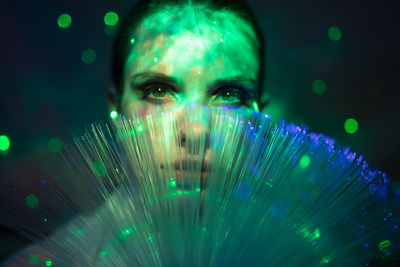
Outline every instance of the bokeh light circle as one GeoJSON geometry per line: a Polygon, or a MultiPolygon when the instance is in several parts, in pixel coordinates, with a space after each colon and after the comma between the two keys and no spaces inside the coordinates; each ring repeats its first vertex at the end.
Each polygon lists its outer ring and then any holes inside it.
{"type": "Polygon", "coordinates": [[[7,151],[10,147],[10,142],[9,138],[5,135],[1,135],[0,138],[0,151],[7,151]]]}
{"type": "Polygon", "coordinates": [[[81,58],[84,63],[87,64],[92,64],[96,59],[96,52],[92,49],[87,49],[83,51],[82,54],[81,58]]]}
{"type": "Polygon", "coordinates": [[[337,41],[341,40],[342,36],[342,32],[341,31],[338,27],[333,26],[331,27],[330,27],[328,31],[328,35],[331,40],[336,42],[337,41]]]}
{"type": "Polygon", "coordinates": [[[320,94],[323,94],[326,90],[326,85],[324,81],[318,79],[316,80],[312,83],[312,89],[314,93],[322,95],[320,94]]]}
{"type": "Polygon", "coordinates": [[[353,133],[357,132],[358,128],[358,123],[354,118],[350,118],[346,120],[344,124],[344,128],[346,132],[350,134],[355,134],[353,133]]]}
{"type": "Polygon", "coordinates": [[[104,20],[105,24],[109,26],[113,26],[117,24],[119,19],[118,14],[112,11],[105,13],[104,20]]]}
{"type": "Polygon", "coordinates": [[[58,18],[57,23],[58,21],[58,26],[61,28],[67,29],[66,28],[70,27],[71,23],[72,23],[72,19],[70,15],[68,14],[61,14],[58,18]]]}

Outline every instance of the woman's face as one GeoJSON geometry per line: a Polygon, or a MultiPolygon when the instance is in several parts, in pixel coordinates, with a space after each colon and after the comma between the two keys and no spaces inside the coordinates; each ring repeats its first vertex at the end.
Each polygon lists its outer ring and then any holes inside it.
{"type": "MultiPolygon", "coordinates": [[[[179,123],[181,117],[180,108],[193,105],[222,106],[230,108],[242,108],[248,110],[254,109],[258,111],[257,102],[258,73],[260,66],[258,50],[259,43],[253,30],[245,21],[232,13],[226,11],[207,13],[202,8],[184,7],[180,6],[167,9],[156,13],[145,18],[132,35],[132,48],[125,67],[121,112],[129,117],[135,112],[139,115],[149,114],[157,107],[172,107],[177,108],[176,118],[179,123]]],[[[182,141],[173,151],[177,151],[173,156],[170,151],[167,157],[160,156],[160,162],[171,161],[176,163],[180,160],[193,161],[202,160],[203,168],[210,159],[211,151],[206,147],[201,157],[190,151],[189,146],[185,146],[185,140],[206,134],[209,127],[198,120],[189,126],[186,121],[179,126],[179,134],[182,141]]],[[[189,175],[181,170],[176,170],[176,180],[186,180],[189,175]]],[[[202,172],[201,182],[208,176],[202,172]]],[[[157,131],[156,136],[162,136],[162,131],[157,131]]]]}
{"type": "Polygon", "coordinates": [[[232,13],[227,11],[212,13],[213,18],[199,8],[187,7],[174,7],[158,12],[145,18],[132,35],[132,50],[127,60],[124,75],[124,85],[121,106],[121,112],[129,116],[134,110],[143,115],[149,113],[156,106],[166,107],[170,106],[181,107],[192,105],[224,106],[238,108],[258,109],[256,102],[258,81],[258,73],[260,66],[257,46],[258,42],[254,32],[248,23],[232,13]]]}

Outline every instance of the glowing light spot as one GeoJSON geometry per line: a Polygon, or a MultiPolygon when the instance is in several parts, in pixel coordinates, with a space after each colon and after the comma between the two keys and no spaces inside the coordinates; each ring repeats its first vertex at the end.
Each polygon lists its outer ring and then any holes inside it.
{"type": "Polygon", "coordinates": [[[326,89],[326,85],[324,81],[320,80],[315,80],[312,84],[312,90],[313,90],[315,94],[319,94],[320,95],[324,93],[326,89]]]}
{"type": "Polygon", "coordinates": [[[49,140],[48,145],[49,150],[53,152],[54,153],[59,153],[62,149],[62,143],[59,139],[55,138],[53,138],[49,140]]]}
{"type": "Polygon", "coordinates": [[[286,216],[289,212],[289,206],[287,202],[283,200],[279,200],[277,201],[273,202],[269,209],[269,212],[272,217],[278,218],[282,218],[286,216]]]}
{"type": "Polygon", "coordinates": [[[113,26],[117,24],[119,19],[118,14],[112,11],[105,13],[104,20],[105,24],[109,26],[113,26]]]}
{"type": "Polygon", "coordinates": [[[314,232],[314,236],[315,240],[316,238],[320,238],[320,232],[318,228],[316,228],[314,232]]]}
{"type": "Polygon", "coordinates": [[[132,228],[128,228],[123,230],[122,229],[121,234],[122,236],[126,236],[132,234],[133,233],[133,229],[132,228]]]}
{"type": "Polygon", "coordinates": [[[309,165],[311,161],[309,156],[307,155],[303,155],[300,159],[299,163],[300,167],[305,168],[307,168],[309,165]]]}
{"type": "Polygon", "coordinates": [[[10,142],[9,138],[5,135],[1,135],[0,138],[0,151],[7,151],[10,147],[10,142]]]}
{"type": "Polygon", "coordinates": [[[114,110],[110,112],[110,115],[111,119],[116,119],[118,116],[118,112],[115,110],[114,110]]]}
{"type": "Polygon", "coordinates": [[[45,218],[42,220],[45,222],[49,221],[45,218]]]}
{"type": "Polygon", "coordinates": [[[135,43],[135,39],[133,38],[131,38],[130,41],[131,44],[134,44],[135,43]]]}
{"type": "Polygon", "coordinates": [[[196,187],[196,191],[198,194],[201,190],[200,187],[196,187]]]}
{"type": "Polygon", "coordinates": [[[355,134],[353,133],[357,132],[358,128],[358,123],[355,119],[351,118],[350,118],[346,120],[344,124],[344,128],[346,132],[350,134],[355,134]]]}
{"type": "Polygon", "coordinates": [[[87,64],[92,64],[96,59],[96,52],[92,49],[87,49],[83,51],[82,54],[81,58],[84,63],[87,64]]]}
{"type": "Polygon", "coordinates": [[[220,42],[223,42],[223,39],[221,37],[220,42]]]}
{"type": "Polygon", "coordinates": [[[330,27],[328,31],[328,35],[331,40],[336,42],[337,41],[341,40],[342,36],[342,32],[341,31],[338,27],[333,26],[331,27],[330,27]]]}
{"type": "Polygon", "coordinates": [[[321,259],[321,264],[325,264],[329,263],[329,259],[326,257],[325,257],[321,259]]]}
{"type": "Polygon", "coordinates": [[[253,105],[253,109],[257,112],[259,112],[259,108],[257,102],[254,101],[252,105],[253,105]]]}
{"type": "Polygon", "coordinates": [[[52,261],[51,260],[47,260],[45,263],[46,266],[52,266],[52,261]]]}
{"type": "Polygon", "coordinates": [[[158,62],[158,58],[156,56],[153,60],[154,62],[158,62]]]}
{"type": "Polygon", "coordinates": [[[389,248],[391,248],[392,245],[390,241],[389,240],[385,240],[379,243],[379,248],[381,251],[386,250],[389,248]]]}
{"type": "Polygon", "coordinates": [[[83,236],[84,233],[82,229],[78,229],[77,228],[76,233],[78,236],[83,236]]]}
{"type": "Polygon", "coordinates": [[[100,177],[105,176],[106,174],[106,169],[105,165],[101,162],[96,161],[96,162],[93,163],[93,170],[96,175],[100,177]]]}
{"type": "Polygon", "coordinates": [[[38,265],[39,264],[39,260],[36,256],[32,255],[30,255],[29,258],[29,262],[34,265],[38,265]]]}
{"type": "Polygon", "coordinates": [[[101,253],[102,256],[106,256],[110,253],[106,250],[105,250],[101,252],[101,253]]]}
{"type": "Polygon", "coordinates": [[[39,199],[33,194],[28,195],[25,199],[25,202],[28,207],[33,208],[37,208],[39,204],[39,199]]]}
{"type": "Polygon", "coordinates": [[[62,14],[58,17],[57,21],[58,25],[60,28],[65,28],[63,29],[70,27],[71,23],[72,23],[72,19],[70,15],[68,14],[62,14]]]}
{"type": "Polygon", "coordinates": [[[141,132],[143,131],[143,128],[140,124],[138,127],[138,131],[141,132]]]}
{"type": "Polygon", "coordinates": [[[176,182],[174,177],[171,177],[167,185],[171,187],[175,187],[176,186],[176,182]]]}

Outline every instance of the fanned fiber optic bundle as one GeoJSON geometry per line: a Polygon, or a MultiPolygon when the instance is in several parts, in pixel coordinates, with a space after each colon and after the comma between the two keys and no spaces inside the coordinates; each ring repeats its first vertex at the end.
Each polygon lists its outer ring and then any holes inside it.
{"type": "Polygon", "coordinates": [[[189,107],[179,111],[160,110],[146,116],[133,115],[131,119],[121,116],[113,121],[113,125],[94,124],[72,145],[67,146],[47,164],[47,170],[52,176],[41,185],[61,211],[73,217],[46,237],[45,228],[56,224],[53,214],[38,206],[31,210],[30,216],[41,219],[23,219],[28,216],[17,212],[2,215],[13,227],[37,243],[10,258],[15,262],[28,262],[50,266],[391,266],[399,263],[398,251],[399,237],[398,204],[391,191],[391,182],[380,170],[371,170],[363,158],[336,144],[334,140],[321,134],[309,133],[307,129],[283,121],[273,124],[269,116],[258,113],[247,114],[221,108],[189,107]]]}

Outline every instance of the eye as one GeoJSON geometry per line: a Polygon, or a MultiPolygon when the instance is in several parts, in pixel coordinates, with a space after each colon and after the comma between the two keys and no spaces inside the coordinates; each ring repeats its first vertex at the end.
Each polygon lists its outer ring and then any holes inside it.
{"type": "Polygon", "coordinates": [[[175,99],[174,88],[171,86],[167,84],[159,83],[155,83],[151,84],[148,84],[141,87],[141,91],[143,92],[143,96],[142,98],[152,102],[159,103],[163,103],[172,101],[175,99]]]}
{"type": "Polygon", "coordinates": [[[220,102],[222,102],[228,104],[245,104],[244,102],[246,101],[247,97],[246,98],[247,93],[242,89],[237,87],[231,86],[224,86],[220,88],[215,92],[215,101],[220,102]]]}

